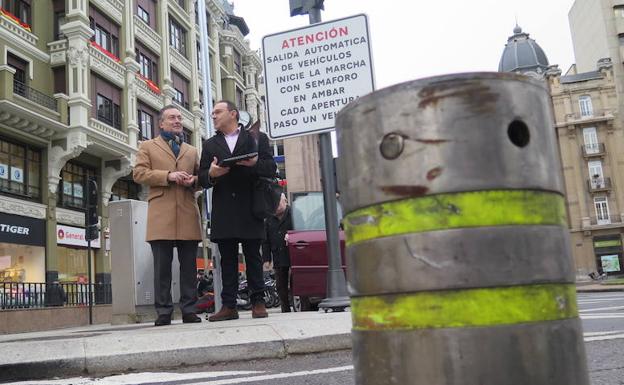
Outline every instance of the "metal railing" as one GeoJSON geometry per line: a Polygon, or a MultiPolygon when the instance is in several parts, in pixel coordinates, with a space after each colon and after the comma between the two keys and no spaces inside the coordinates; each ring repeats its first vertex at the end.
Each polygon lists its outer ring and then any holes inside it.
{"type": "Polygon", "coordinates": [[[590,144],[585,144],[581,145],[583,156],[586,157],[597,156],[605,154],[605,144],[603,143],[588,143],[590,144]]]}
{"type": "MultiPolygon", "coordinates": [[[[49,283],[34,283],[0,282],[0,310],[9,309],[38,308],[66,306],[88,306],[89,302],[89,284],[71,283],[47,284],[49,283]]],[[[91,285],[92,304],[96,305],[107,304],[112,304],[112,295],[111,284],[105,284],[97,283],[91,285]]]]}
{"type": "Polygon", "coordinates": [[[14,79],[13,86],[13,93],[19,95],[35,103],[52,110],[57,111],[57,100],[52,97],[45,94],[28,86],[22,82],[18,80],[14,79]]]}
{"type": "Polygon", "coordinates": [[[587,182],[590,192],[602,191],[611,190],[612,186],[611,180],[608,176],[607,178],[596,178],[588,179],[587,182]]]}
{"type": "Polygon", "coordinates": [[[622,223],[622,219],[620,215],[611,215],[607,216],[604,216],[599,218],[597,217],[590,217],[590,224],[593,225],[602,225],[617,224],[622,223]]]}

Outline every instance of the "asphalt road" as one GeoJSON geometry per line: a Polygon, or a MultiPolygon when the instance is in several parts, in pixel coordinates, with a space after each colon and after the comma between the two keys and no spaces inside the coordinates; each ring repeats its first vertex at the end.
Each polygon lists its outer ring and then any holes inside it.
{"type": "MultiPolygon", "coordinates": [[[[162,385],[166,384],[179,385],[226,385],[246,384],[269,385],[354,385],[351,351],[341,351],[314,355],[292,356],[285,359],[230,363],[157,371],[125,374],[96,379],[92,378],[78,378],[22,382],[13,384],[48,385],[89,385],[93,384],[102,385],[162,385]]],[[[579,310],[583,324],[590,377],[592,385],[624,385],[624,292],[610,293],[579,294],[579,310]]]]}

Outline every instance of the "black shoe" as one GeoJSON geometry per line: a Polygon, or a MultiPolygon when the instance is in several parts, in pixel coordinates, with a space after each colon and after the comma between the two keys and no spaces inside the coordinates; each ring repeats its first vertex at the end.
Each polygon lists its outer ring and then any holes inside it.
{"type": "Polygon", "coordinates": [[[201,318],[200,318],[194,313],[189,313],[184,315],[183,315],[182,319],[183,323],[199,323],[201,322],[201,318]]]}
{"type": "Polygon", "coordinates": [[[161,326],[170,325],[171,323],[171,315],[159,315],[154,324],[156,326],[161,326]]]}

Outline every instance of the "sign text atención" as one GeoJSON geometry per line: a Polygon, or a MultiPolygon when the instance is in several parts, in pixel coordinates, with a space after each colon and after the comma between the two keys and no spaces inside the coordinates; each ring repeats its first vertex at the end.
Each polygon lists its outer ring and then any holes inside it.
{"type": "Polygon", "coordinates": [[[374,91],[374,83],[368,24],[365,14],[313,25],[298,29],[267,36],[263,38],[263,49],[269,136],[275,139],[329,131],[333,129],[336,114],[346,105],[357,98],[374,91]]]}

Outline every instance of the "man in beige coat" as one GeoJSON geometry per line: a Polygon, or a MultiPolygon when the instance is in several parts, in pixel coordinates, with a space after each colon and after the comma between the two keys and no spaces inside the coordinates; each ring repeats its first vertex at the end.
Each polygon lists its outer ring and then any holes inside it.
{"type": "Polygon", "coordinates": [[[135,182],[149,186],[147,228],[146,241],[150,243],[153,252],[155,305],[157,316],[155,326],[170,325],[173,311],[171,292],[171,268],[173,257],[173,247],[177,248],[180,271],[180,306],[184,323],[202,322],[195,312],[196,290],[196,259],[198,242],[202,239],[198,205],[193,193],[199,189],[197,182],[197,172],[199,164],[198,149],[183,142],[182,114],[176,106],[170,104],[161,109],[158,116],[158,122],[161,132],[158,137],[141,143],[138,150],[133,176],[135,182]]]}

